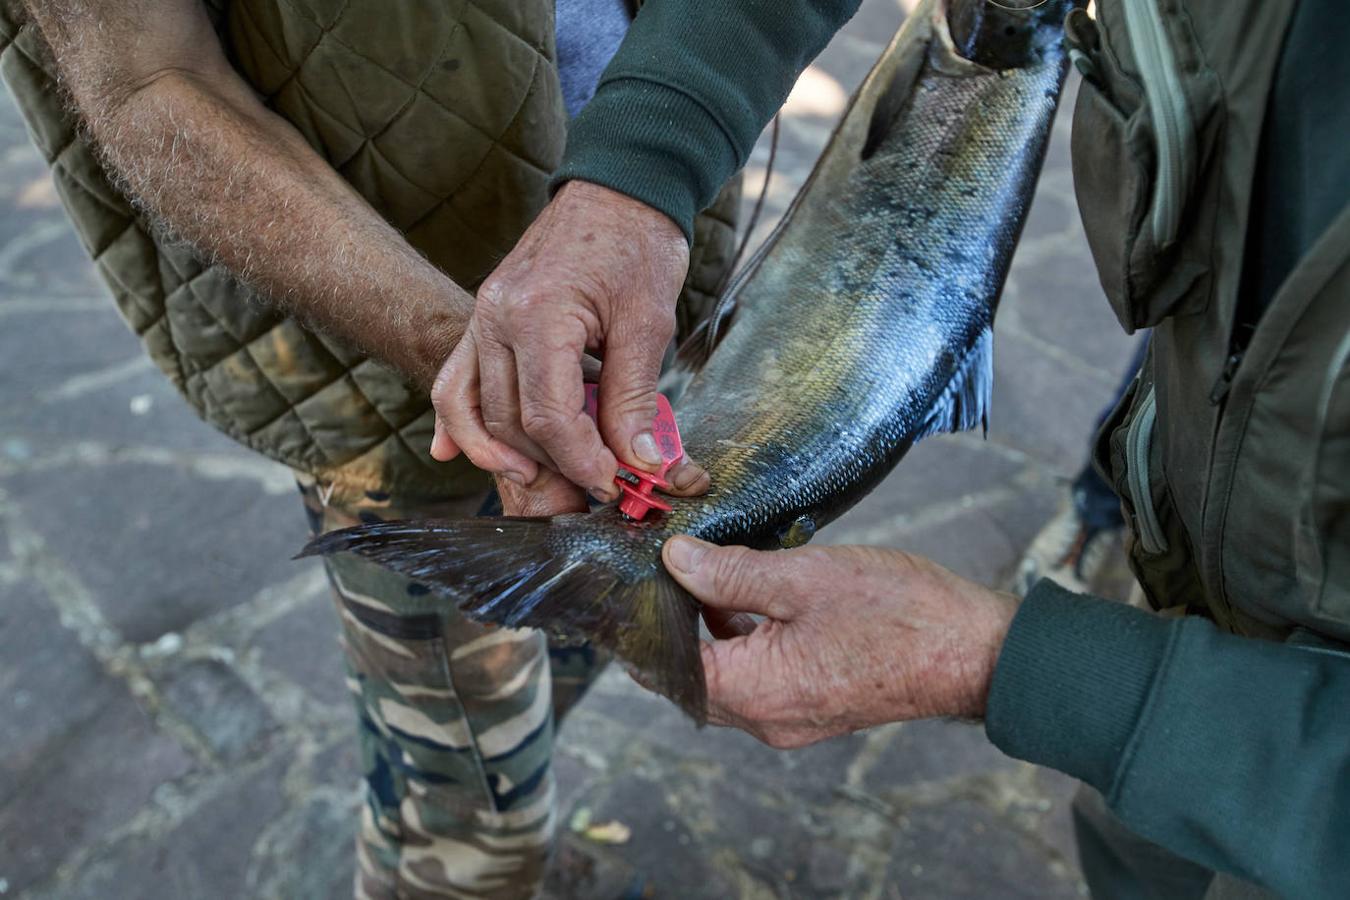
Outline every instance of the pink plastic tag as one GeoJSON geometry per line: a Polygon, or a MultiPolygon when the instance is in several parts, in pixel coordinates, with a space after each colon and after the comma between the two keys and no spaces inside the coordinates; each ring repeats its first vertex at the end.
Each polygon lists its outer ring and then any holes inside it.
{"type": "MultiPolygon", "coordinates": [[[[663,460],[662,474],[683,458],[682,444],[670,402],[663,394],[657,394],[657,413],[652,425],[652,430],[663,460]]],[[[597,420],[598,412],[598,384],[585,383],[585,411],[593,420],[597,420]]]]}
{"type": "MultiPolygon", "coordinates": [[[[667,511],[672,507],[652,495],[654,488],[669,488],[663,478],[669,469],[681,460],[684,454],[680,437],[671,405],[665,395],[657,394],[658,411],[652,425],[652,431],[662,457],[662,465],[656,475],[643,471],[624,468],[636,481],[636,486],[620,476],[615,478],[624,495],[619,508],[631,519],[641,520],[652,507],[667,511]]],[[[598,417],[598,384],[584,384],[585,392],[585,411],[594,421],[598,417]]]]}

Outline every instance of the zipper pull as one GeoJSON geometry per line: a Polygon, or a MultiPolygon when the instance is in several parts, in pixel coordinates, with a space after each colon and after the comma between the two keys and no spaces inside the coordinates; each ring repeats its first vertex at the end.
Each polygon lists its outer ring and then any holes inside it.
{"type": "Polygon", "coordinates": [[[1223,369],[1210,392],[1209,399],[1212,405],[1218,405],[1223,402],[1230,390],[1237,371],[1243,358],[1244,351],[1235,351],[1228,356],[1223,369]]]}
{"type": "Polygon", "coordinates": [[[1096,61],[1096,56],[1100,48],[1100,36],[1095,22],[1084,9],[1076,8],[1069,12],[1065,19],[1064,28],[1065,41],[1070,59],[1073,64],[1086,79],[1099,83],[1099,74],[1096,61]]]}

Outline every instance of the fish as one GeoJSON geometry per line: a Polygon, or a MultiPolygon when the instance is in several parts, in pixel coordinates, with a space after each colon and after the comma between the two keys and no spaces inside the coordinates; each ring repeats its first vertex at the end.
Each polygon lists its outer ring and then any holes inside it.
{"type": "Polygon", "coordinates": [[[614,651],[642,683],[671,699],[700,725],[706,721],[706,688],[699,650],[699,604],[664,569],[659,552],[669,536],[686,533],[712,542],[770,548],[798,546],[872,490],[916,442],[932,434],[987,426],[992,383],[992,327],[997,304],[1039,175],[1067,66],[1061,23],[1076,0],[923,0],[911,14],[854,95],[817,164],[775,229],[732,281],[711,317],[680,352],[690,374],[674,406],[687,453],[710,472],[712,488],[700,498],[665,497],[672,509],[633,522],[612,505],[550,517],[375,522],[321,535],[301,555],[351,552],[417,580],[477,621],[512,628],[537,627],[561,643],[591,642],[614,651]]]}

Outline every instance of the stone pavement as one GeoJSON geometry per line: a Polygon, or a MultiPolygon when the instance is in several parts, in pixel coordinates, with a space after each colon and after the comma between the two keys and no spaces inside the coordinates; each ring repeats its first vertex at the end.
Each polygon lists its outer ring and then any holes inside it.
{"type": "MultiPolygon", "coordinates": [[[[341,897],[349,886],[357,768],[332,614],[318,566],[288,561],[306,531],[288,472],[231,444],[194,418],[138,351],[62,216],[51,184],[7,99],[0,103],[0,593],[0,895],[69,898],[341,897]]],[[[1067,811],[1068,779],[1001,756],[975,726],[934,721],[886,727],[793,752],[774,752],[737,733],[694,729],[671,706],[611,671],[567,723],[557,756],[564,824],[580,809],[595,822],[619,820],[632,838],[607,850],[648,873],[660,898],[1079,896],[1067,811]]],[[[1003,579],[1081,461],[1087,435],[1130,352],[1099,294],[1073,208],[1067,158],[1067,115],[1061,115],[1050,158],[999,315],[995,403],[990,434],[935,438],[918,447],[885,484],[821,537],[824,541],[903,546],[988,583],[1003,579]]],[[[803,179],[845,99],[904,16],[896,0],[871,0],[803,78],[785,110],[778,168],[770,187],[764,231],[803,179]]],[[[763,177],[763,141],[748,169],[751,194],[763,177]]]]}

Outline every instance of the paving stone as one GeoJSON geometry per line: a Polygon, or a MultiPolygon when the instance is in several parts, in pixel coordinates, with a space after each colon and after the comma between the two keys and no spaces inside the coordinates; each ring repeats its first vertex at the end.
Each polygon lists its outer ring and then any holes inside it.
{"type": "Polygon", "coordinates": [[[308,600],[285,615],[269,623],[253,637],[251,645],[258,652],[260,661],[265,667],[279,672],[309,692],[318,702],[347,711],[351,706],[351,696],[346,686],[342,650],[339,644],[339,624],[331,600],[325,592],[308,600]]]}
{"type": "MultiPolygon", "coordinates": [[[[0,329],[0,383],[5,385],[6,394],[18,404],[30,404],[71,377],[107,369],[112,366],[136,361],[143,357],[139,342],[113,310],[110,300],[108,309],[96,312],[7,315],[0,329]]],[[[9,413],[0,413],[0,425],[10,428],[9,413]]]]}
{"type": "MultiPolygon", "coordinates": [[[[563,821],[566,821],[577,802],[596,781],[599,777],[593,769],[575,756],[565,751],[554,753],[552,767],[556,784],[558,808],[562,813],[563,821]]],[[[559,742],[560,747],[565,745],[566,737],[559,742]]]]}
{"type": "Polygon", "coordinates": [[[32,583],[23,582],[4,590],[0,603],[0,682],[4,727],[0,729],[0,855],[0,874],[17,893],[45,877],[82,843],[96,839],[127,820],[146,803],[155,788],[188,772],[192,759],[178,743],[156,729],[120,681],[108,675],[61,624],[32,583]]]}
{"type": "MultiPolygon", "coordinates": [[[[1049,188],[1058,180],[1053,177],[1042,180],[1035,194],[1023,229],[1018,255],[1021,259],[1015,258],[1010,279],[1016,278],[1020,267],[1031,268],[1034,264],[1026,260],[1031,254],[1026,251],[1034,246],[1039,252],[1034,254],[1039,260],[1048,254],[1040,248],[1045,240],[1054,240],[1056,250],[1072,247],[1076,255],[1080,248],[1083,253],[1087,252],[1085,244],[1080,244],[1070,239],[1078,234],[1079,216],[1075,202],[1068,192],[1049,188]]],[[[1075,254],[1074,263],[1079,262],[1075,254]]]]}
{"type": "MultiPolygon", "coordinates": [[[[1000,314],[1019,330],[1049,343],[1100,372],[1099,376],[1114,384],[1132,360],[1139,337],[1128,336],[1118,323],[1098,283],[1085,240],[1078,230],[1062,238],[1054,253],[1039,253],[1034,258],[1015,261],[1009,278],[1008,303],[1000,314]]],[[[1046,203],[1063,203],[1053,198],[1046,198],[1046,203]]]]}
{"type": "MultiPolygon", "coordinates": [[[[256,462],[260,459],[200,419],[136,345],[131,348],[123,361],[114,364],[103,373],[86,380],[55,381],[38,387],[27,399],[0,412],[0,423],[6,431],[22,437],[40,453],[72,441],[88,441],[92,436],[111,450],[146,447],[229,455],[256,462]]],[[[58,322],[74,314],[48,317],[58,322]]]]}
{"type": "MultiPolygon", "coordinates": [[[[700,729],[670,702],[638,687],[620,671],[613,670],[600,677],[586,701],[587,709],[599,712],[622,729],[632,728],[633,737],[679,753],[681,758],[714,764],[737,778],[763,785],[786,787],[805,802],[832,797],[838,785],[845,783],[847,769],[865,740],[862,735],[848,735],[796,750],[778,751],[737,730],[713,727],[700,729]]],[[[567,739],[575,746],[586,747],[590,739],[613,737],[576,728],[570,731],[567,739]]],[[[607,747],[596,747],[595,752],[609,752],[607,747]]]]}
{"type": "MultiPolygon", "coordinates": [[[[108,290],[90,265],[70,266],[71,259],[86,259],[84,251],[62,212],[48,208],[26,209],[19,207],[14,220],[0,226],[0,303],[11,297],[22,297],[26,299],[100,296],[108,290]]],[[[46,195],[45,176],[38,176],[19,186],[21,195],[46,195]]],[[[14,206],[5,206],[8,215],[0,218],[4,223],[14,206]]]]}
{"type": "MultiPolygon", "coordinates": [[[[0,181],[0,207],[6,211],[0,218],[0,306],[11,297],[27,299],[60,296],[88,296],[104,291],[91,265],[70,266],[70,260],[85,260],[84,251],[64,215],[48,169],[29,144],[20,124],[18,134],[6,129],[0,133],[0,139],[7,150],[0,159],[0,170],[5,175],[0,181]]],[[[5,97],[0,102],[4,115],[11,115],[12,106],[5,97]]]]}
{"type": "Polygon", "coordinates": [[[1004,755],[986,739],[982,725],[940,720],[925,720],[900,724],[891,739],[870,767],[863,782],[863,789],[878,796],[919,783],[938,782],[996,771],[1011,771],[1020,764],[1004,755]]]}
{"type": "Polygon", "coordinates": [[[867,841],[833,835],[832,821],[789,792],[765,792],[734,773],[728,773],[705,798],[711,814],[706,817],[711,828],[704,842],[725,849],[716,859],[719,866],[734,881],[753,884],[757,889],[755,893],[742,889],[740,896],[867,896],[869,886],[868,873],[852,864],[852,857],[867,841]]]}
{"type": "Polygon", "coordinates": [[[254,481],[241,479],[204,480],[177,466],[119,463],[57,472],[19,473],[3,485],[23,511],[23,521],[42,535],[50,550],[83,581],[110,624],[130,641],[146,642],[250,598],[262,588],[296,574],[290,557],[306,534],[302,510],[293,493],[269,494],[254,481]]]}
{"type": "Polygon", "coordinates": [[[355,718],[353,715],[351,731],[343,734],[339,740],[314,756],[310,766],[313,779],[318,784],[344,790],[356,791],[361,784],[362,776],[361,758],[355,718]]]}
{"type": "Polygon", "coordinates": [[[14,557],[11,547],[11,542],[10,527],[3,517],[4,516],[0,516],[0,567],[13,561],[14,557]]]}
{"type": "Polygon", "coordinates": [[[320,900],[350,895],[355,869],[354,846],[358,823],[358,806],[356,794],[346,797],[318,796],[288,813],[266,830],[253,849],[254,859],[250,896],[263,900],[320,900]]]}
{"type": "Polygon", "coordinates": [[[1042,798],[1033,809],[1013,810],[1009,815],[1024,827],[1038,835],[1044,845],[1055,849],[1068,869],[1077,870],[1076,842],[1073,829],[1071,810],[1072,801],[1081,784],[1078,780],[1054,770],[1037,767],[1035,774],[1035,787],[1042,798]]]}
{"type": "Polygon", "coordinates": [[[268,736],[276,725],[265,705],[228,665],[216,660],[204,659],[178,663],[159,678],[164,704],[175,716],[192,726],[204,739],[215,755],[227,762],[237,762],[256,755],[265,748],[268,736]]]}
{"type": "Polygon", "coordinates": [[[941,435],[926,440],[914,447],[880,486],[821,533],[819,540],[823,543],[877,543],[891,529],[922,515],[924,510],[933,506],[948,506],[960,502],[961,498],[1007,487],[1024,467],[996,447],[960,437],[941,435]]]}
{"type": "Polygon", "coordinates": [[[1028,543],[1054,512],[1060,496],[1056,486],[1048,484],[1019,490],[1001,500],[967,507],[939,521],[926,523],[921,527],[899,529],[885,544],[925,556],[968,578],[985,585],[1001,587],[1012,573],[1028,543]]]}
{"type": "Polygon", "coordinates": [[[628,843],[610,849],[646,877],[655,898],[662,900],[699,900],[734,896],[731,886],[711,863],[717,844],[705,842],[676,807],[698,801],[700,792],[675,770],[656,781],[630,771],[598,784],[580,800],[590,809],[593,824],[617,820],[630,826],[633,831],[628,843]]]}
{"type": "Polygon", "coordinates": [[[1066,477],[1073,477],[1085,461],[1089,442],[1099,415],[1114,394],[1114,379],[1087,377],[1062,361],[1051,357],[1031,339],[996,326],[995,381],[994,406],[990,422],[990,438],[1007,444],[1031,455],[1066,477]]]}
{"type": "MultiPolygon", "coordinates": [[[[839,34],[852,38],[861,43],[875,45],[878,53],[887,45],[906,19],[906,4],[898,0],[882,0],[882,2],[865,2],[861,4],[856,14],[844,25],[839,34]]],[[[856,45],[850,48],[853,56],[865,56],[864,50],[856,45]]],[[[832,44],[843,43],[837,35],[832,44]]]]}
{"type": "Polygon", "coordinates": [[[131,835],[103,849],[65,883],[45,887],[37,896],[53,900],[103,900],[110,897],[145,898],[149,900],[188,898],[195,900],[233,900],[254,895],[248,878],[254,845],[283,810],[283,797],[277,786],[284,774],[284,763],[277,761],[242,776],[221,788],[168,834],[131,835]]]}
{"type": "Polygon", "coordinates": [[[0,702],[0,720],[6,724],[0,731],[0,802],[6,802],[19,787],[23,771],[43,760],[51,746],[95,712],[115,687],[115,679],[106,674],[96,659],[81,646],[74,633],[63,627],[54,607],[46,600],[41,587],[31,580],[23,579],[0,589],[0,702]]]}
{"type": "Polygon", "coordinates": [[[1058,877],[1050,871],[1043,849],[984,808],[970,801],[958,800],[907,814],[897,827],[888,879],[899,897],[991,897],[1045,900],[1079,897],[1077,881],[1071,877],[1058,877]]]}
{"type": "Polygon", "coordinates": [[[1069,174],[1071,169],[1071,145],[1070,138],[1072,117],[1082,80],[1076,69],[1071,68],[1061,93],[1057,116],[1043,166],[1043,174],[1058,172],[1069,174]]]}

